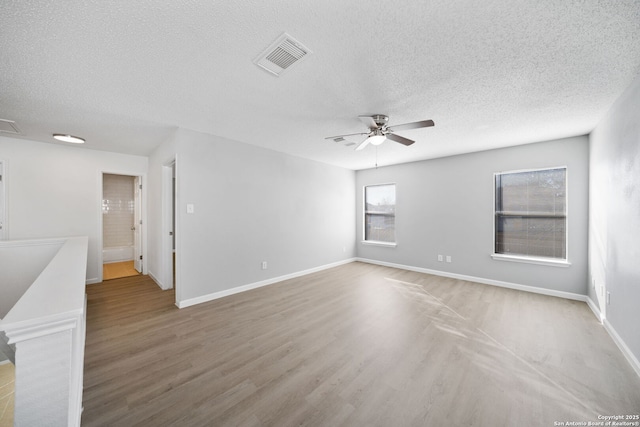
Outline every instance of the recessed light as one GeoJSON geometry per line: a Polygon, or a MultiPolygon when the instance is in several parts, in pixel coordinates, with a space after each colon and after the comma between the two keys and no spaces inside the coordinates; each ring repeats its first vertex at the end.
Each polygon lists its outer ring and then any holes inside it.
{"type": "Polygon", "coordinates": [[[79,144],[85,143],[85,140],[82,138],[66,134],[53,134],[53,137],[58,140],[65,142],[79,144]]]}

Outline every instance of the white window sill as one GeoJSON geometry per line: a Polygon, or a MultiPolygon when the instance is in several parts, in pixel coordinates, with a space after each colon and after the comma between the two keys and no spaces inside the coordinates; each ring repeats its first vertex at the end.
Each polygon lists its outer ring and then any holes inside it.
{"type": "Polygon", "coordinates": [[[367,245],[377,246],[388,247],[395,247],[398,245],[394,242],[390,242],[372,241],[361,241],[362,244],[367,245]]]}
{"type": "Polygon", "coordinates": [[[551,258],[535,257],[529,257],[517,255],[495,254],[490,255],[494,260],[516,262],[535,264],[542,265],[560,267],[568,267],[572,264],[567,260],[555,259],[551,258]]]}

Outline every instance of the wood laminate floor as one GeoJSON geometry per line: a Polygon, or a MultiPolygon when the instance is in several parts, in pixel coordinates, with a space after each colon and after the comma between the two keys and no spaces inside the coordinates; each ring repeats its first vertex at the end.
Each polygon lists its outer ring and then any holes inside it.
{"type": "Polygon", "coordinates": [[[13,426],[14,410],[15,371],[15,366],[11,363],[0,364],[0,427],[8,427],[13,426]]]}
{"type": "Polygon", "coordinates": [[[145,275],[87,286],[88,304],[82,426],[299,426],[553,426],[557,423],[598,421],[598,415],[640,414],[640,380],[585,303],[362,263],[353,263],[184,309],[174,307],[174,291],[162,291],[145,275]]]}

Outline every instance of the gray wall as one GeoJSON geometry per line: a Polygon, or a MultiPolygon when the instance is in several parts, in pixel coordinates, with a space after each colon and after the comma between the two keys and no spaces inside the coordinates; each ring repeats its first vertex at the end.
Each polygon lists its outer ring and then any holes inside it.
{"type": "Polygon", "coordinates": [[[591,284],[588,296],[596,303],[603,314],[637,359],[640,359],[640,153],[640,76],[614,105],[590,136],[591,153],[590,158],[591,181],[590,186],[590,227],[589,231],[591,284]],[[605,296],[607,291],[611,293],[609,306],[605,296]]]}
{"type": "Polygon", "coordinates": [[[496,281],[585,295],[587,290],[588,164],[589,145],[587,136],[583,136],[502,149],[361,171],[356,173],[357,191],[357,255],[362,258],[496,281]],[[563,267],[537,265],[493,260],[490,256],[493,251],[493,173],[503,171],[549,167],[568,166],[569,238],[568,253],[571,266],[563,267]],[[362,197],[363,186],[380,183],[396,183],[396,221],[397,247],[393,248],[361,244],[363,224],[362,197]],[[437,254],[452,255],[452,263],[437,262],[437,254]]]}
{"type": "MultiPolygon", "coordinates": [[[[176,251],[181,264],[177,286],[182,301],[346,260],[355,256],[355,208],[354,204],[355,172],[299,158],[254,146],[196,132],[181,129],[176,132],[175,141],[161,147],[162,156],[152,156],[150,176],[157,180],[157,169],[163,158],[168,158],[167,146],[173,145],[177,160],[177,228],[176,251]],[[194,204],[194,214],[186,213],[186,204],[194,204]],[[268,261],[268,270],[261,270],[261,261],[268,261]]],[[[154,206],[158,198],[156,194],[150,197],[154,206]]],[[[151,242],[155,242],[157,238],[150,236],[151,242]]],[[[152,218],[151,225],[159,222],[152,218]]]]}

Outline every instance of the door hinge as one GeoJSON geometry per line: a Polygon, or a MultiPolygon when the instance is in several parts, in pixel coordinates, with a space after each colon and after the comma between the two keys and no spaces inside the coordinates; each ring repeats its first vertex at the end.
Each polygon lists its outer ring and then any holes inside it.
{"type": "Polygon", "coordinates": [[[173,231],[170,231],[169,234],[171,236],[173,236],[173,231]]]}
{"type": "Polygon", "coordinates": [[[141,254],[139,258],[141,261],[143,258],[143,257],[141,254]]]}
{"type": "Polygon", "coordinates": [[[139,220],[139,224],[141,225],[142,224],[142,220],[139,220]]]}
{"type": "Polygon", "coordinates": [[[140,191],[142,188],[142,184],[140,184],[139,187],[140,191]]]}

